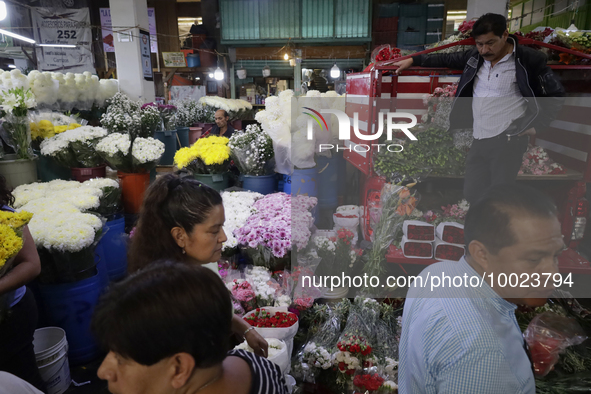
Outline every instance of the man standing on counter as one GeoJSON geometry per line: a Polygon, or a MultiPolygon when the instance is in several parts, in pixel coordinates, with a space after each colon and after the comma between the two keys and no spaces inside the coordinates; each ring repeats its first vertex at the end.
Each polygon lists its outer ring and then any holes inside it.
{"type": "Polygon", "coordinates": [[[474,142],[467,156],[464,186],[464,197],[473,204],[490,185],[514,182],[521,166],[523,153],[527,150],[529,136],[534,136],[550,124],[561,107],[562,101],[559,97],[564,96],[564,89],[546,63],[546,57],[542,52],[519,45],[516,37],[508,33],[506,19],[503,15],[489,13],[482,16],[475,22],[472,32],[477,47],[466,52],[421,55],[395,63],[398,68],[396,74],[412,66],[443,67],[463,70],[450,115],[450,129],[462,129],[473,128],[474,142]]]}

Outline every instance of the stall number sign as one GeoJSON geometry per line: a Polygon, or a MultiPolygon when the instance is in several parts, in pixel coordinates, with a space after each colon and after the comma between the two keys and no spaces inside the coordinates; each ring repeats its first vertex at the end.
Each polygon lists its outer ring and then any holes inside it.
{"type": "Polygon", "coordinates": [[[167,67],[186,67],[185,56],[183,52],[163,52],[162,54],[164,62],[164,66],[167,67]]]}
{"type": "Polygon", "coordinates": [[[42,8],[32,8],[31,13],[34,29],[34,38],[39,44],[60,45],[75,45],[75,48],[63,47],[40,47],[36,48],[38,63],[38,70],[42,71],[82,73],[86,71],[95,72],[91,47],[92,39],[89,8],[71,9],[64,11],[42,8]]]}

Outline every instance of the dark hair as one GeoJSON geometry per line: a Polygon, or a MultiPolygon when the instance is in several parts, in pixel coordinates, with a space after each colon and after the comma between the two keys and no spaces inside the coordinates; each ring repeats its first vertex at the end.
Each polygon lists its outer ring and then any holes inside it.
{"type": "Polygon", "coordinates": [[[11,192],[11,191],[8,187],[6,179],[3,175],[0,174],[0,209],[2,205],[7,205],[12,206],[14,203],[15,199],[11,192]]]}
{"type": "Polygon", "coordinates": [[[226,110],[220,109],[219,109],[215,112],[220,111],[222,111],[224,115],[224,117],[229,117],[229,115],[226,110]]]}
{"type": "Polygon", "coordinates": [[[184,352],[192,355],[195,360],[196,368],[209,368],[224,361],[230,346],[232,311],[232,305],[229,292],[219,277],[208,268],[172,262],[159,262],[151,265],[113,286],[100,300],[95,309],[91,326],[93,333],[105,351],[111,351],[140,364],[149,366],[175,354],[184,352]]]}
{"type": "Polygon", "coordinates": [[[196,225],[204,222],[213,207],[222,204],[222,199],[219,193],[215,190],[182,172],[169,174],[159,177],[147,190],[140,212],[137,226],[132,237],[128,255],[129,266],[127,271],[132,272],[142,268],[153,261],[171,259],[182,261],[187,259],[171,234],[171,229],[178,226],[184,229],[187,233],[191,233],[196,225]]]}
{"type": "Polygon", "coordinates": [[[556,207],[550,198],[539,191],[530,187],[514,183],[492,186],[484,196],[470,207],[465,219],[464,232],[465,243],[467,247],[473,239],[482,242],[491,253],[496,254],[503,248],[515,244],[516,237],[511,228],[511,219],[524,215],[546,218],[556,217],[556,207]]]}
{"type": "Polygon", "coordinates": [[[491,13],[488,13],[483,15],[474,23],[472,31],[472,37],[477,38],[475,37],[493,32],[497,36],[501,37],[507,29],[507,20],[503,15],[491,13]]]}

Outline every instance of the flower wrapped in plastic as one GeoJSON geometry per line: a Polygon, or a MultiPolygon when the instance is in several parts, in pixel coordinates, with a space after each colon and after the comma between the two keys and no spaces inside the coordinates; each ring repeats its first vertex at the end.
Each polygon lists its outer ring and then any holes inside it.
{"type": "Polygon", "coordinates": [[[78,117],[73,115],[67,116],[60,113],[54,112],[40,111],[42,112],[31,113],[29,117],[30,121],[31,135],[34,144],[38,146],[44,139],[50,138],[67,130],[71,130],[83,126],[87,125],[87,121],[78,117]]]}
{"type": "Polygon", "coordinates": [[[227,241],[222,246],[223,251],[232,249],[238,247],[238,241],[234,233],[238,229],[244,226],[249,217],[257,211],[253,204],[258,200],[264,197],[262,194],[254,192],[231,191],[233,192],[226,191],[222,193],[223,204],[226,215],[226,220],[223,227],[225,233],[227,237],[227,241]]]}
{"type": "Polygon", "coordinates": [[[280,286],[276,281],[271,278],[271,274],[267,268],[258,266],[260,267],[250,267],[245,270],[245,279],[250,283],[255,292],[258,307],[270,306],[274,306],[276,293],[280,290],[280,286]]]}
{"type": "Polygon", "coordinates": [[[138,137],[132,142],[129,134],[113,133],[104,138],[97,144],[96,149],[107,163],[113,168],[126,173],[136,173],[147,172],[155,167],[164,153],[165,147],[164,143],[151,137],[146,138],[138,137]]]}
{"type": "Polygon", "coordinates": [[[388,248],[393,241],[404,220],[405,215],[410,215],[418,203],[419,199],[418,194],[410,189],[413,185],[405,186],[385,183],[381,192],[379,206],[371,207],[367,208],[374,209],[379,212],[376,218],[377,222],[373,229],[372,238],[373,244],[364,267],[364,272],[373,276],[377,276],[384,271],[385,256],[388,248]]]}
{"type": "Polygon", "coordinates": [[[41,154],[45,156],[50,156],[64,166],[74,168],[87,168],[96,167],[103,163],[103,160],[97,151],[97,145],[101,139],[107,135],[107,131],[101,127],[82,126],[71,130],[67,130],[48,139],[43,140],[41,144],[41,154]]]}
{"type": "Polygon", "coordinates": [[[257,176],[267,175],[273,173],[273,167],[270,165],[274,155],[272,140],[269,135],[265,132],[257,125],[248,125],[245,131],[238,131],[231,136],[228,145],[230,147],[232,156],[242,175],[257,176]]]}
{"type": "Polygon", "coordinates": [[[0,105],[2,109],[6,113],[3,128],[2,138],[7,145],[14,149],[19,159],[31,159],[33,156],[31,145],[31,137],[30,124],[28,118],[29,109],[34,108],[36,104],[35,98],[30,89],[25,89],[20,87],[10,89],[6,91],[0,91],[0,105]]]}
{"type": "Polygon", "coordinates": [[[257,306],[256,294],[250,283],[244,279],[233,279],[226,284],[231,293],[233,299],[239,302],[244,312],[248,312],[255,309],[257,306]]]}

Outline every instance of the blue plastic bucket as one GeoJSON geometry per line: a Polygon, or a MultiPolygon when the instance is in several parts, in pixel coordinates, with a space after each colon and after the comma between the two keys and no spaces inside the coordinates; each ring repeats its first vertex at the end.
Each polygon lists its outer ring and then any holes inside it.
{"type": "Polygon", "coordinates": [[[243,182],[242,188],[248,190],[266,195],[274,192],[275,188],[276,174],[271,175],[257,176],[242,175],[241,177],[243,182]]]}
{"type": "Polygon", "coordinates": [[[186,58],[187,60],[187,67],[200,67],[201,63],[200,64],[200,59],[199,54],[188,54],[186,58]]]}
{"type": "Polygon", "coordinates": [[[106,222],[105,227],[106,232],[99,242],[97,246],[96,254],[104,261],[107,274],[110,281],[116,281],[124,277],[127,272],[127,237],[125,231],[125,221],[124,217],[120,217],[106,222]]]}
{"type": "Polygon", "coordinates": [[[105,254],[103,245],[100,241],[95,248],[95,260],[96,266],[100,280],[101,290],[107,287],[109,283],[109,278],[105,260],[104,256],[105,254]]]}
{"type": "Polygon", "coordinates": [[[311,168],[309,169],[295,169],[291,177],[291,192],[292,196],[299,195],[306,195],[310,197],[317,197],[318,194],[317,179],[318,176],[316,168],[311,168]]]}
{"type": "Polygon", "coordinates": [[[177,130],[177,134],[178,138],[177,143],[177,149],[179,149],[183,147],[188,147],[189,145],[189,127],[178,127],[177,130]]]}
{"type": "Polygon", "coordinates": [[[173,165],[174,160],[174,156],[176,152],[177,145],[177,141],[176,130],[169,130],[165,131],[159,131],[155,132],[155,138],[159,140],[165,144],[165,151],[159,162],[160,165],[173,165]]]}
{"type": "Polygon", "coordinates": [[[282,180],[282,186],[279,190],[283,191],[284,193],[291,194],[291,176],[289,175],[283,175],[282,180]]]}
{"type": "Polygon", "coordinates": [[[330,158],[320,156],[316,158],[318,177],[317,176],[318,183],[318,207],[336,207],[338,203],[338,159],[334,156],[330,158]]]}
{"type": "Polygon", "coordinates": [[[77,282],[62,284],[40,284],[39,289],[41,298],[49,325],[62,328],[66,333],[69,349],[69,359],[70,365],[79,365],[92,361],[102,354],[90,331],[90,325],[93,312],[101,292],[101,280],[98,273],[91,277],[77,282]]]}

